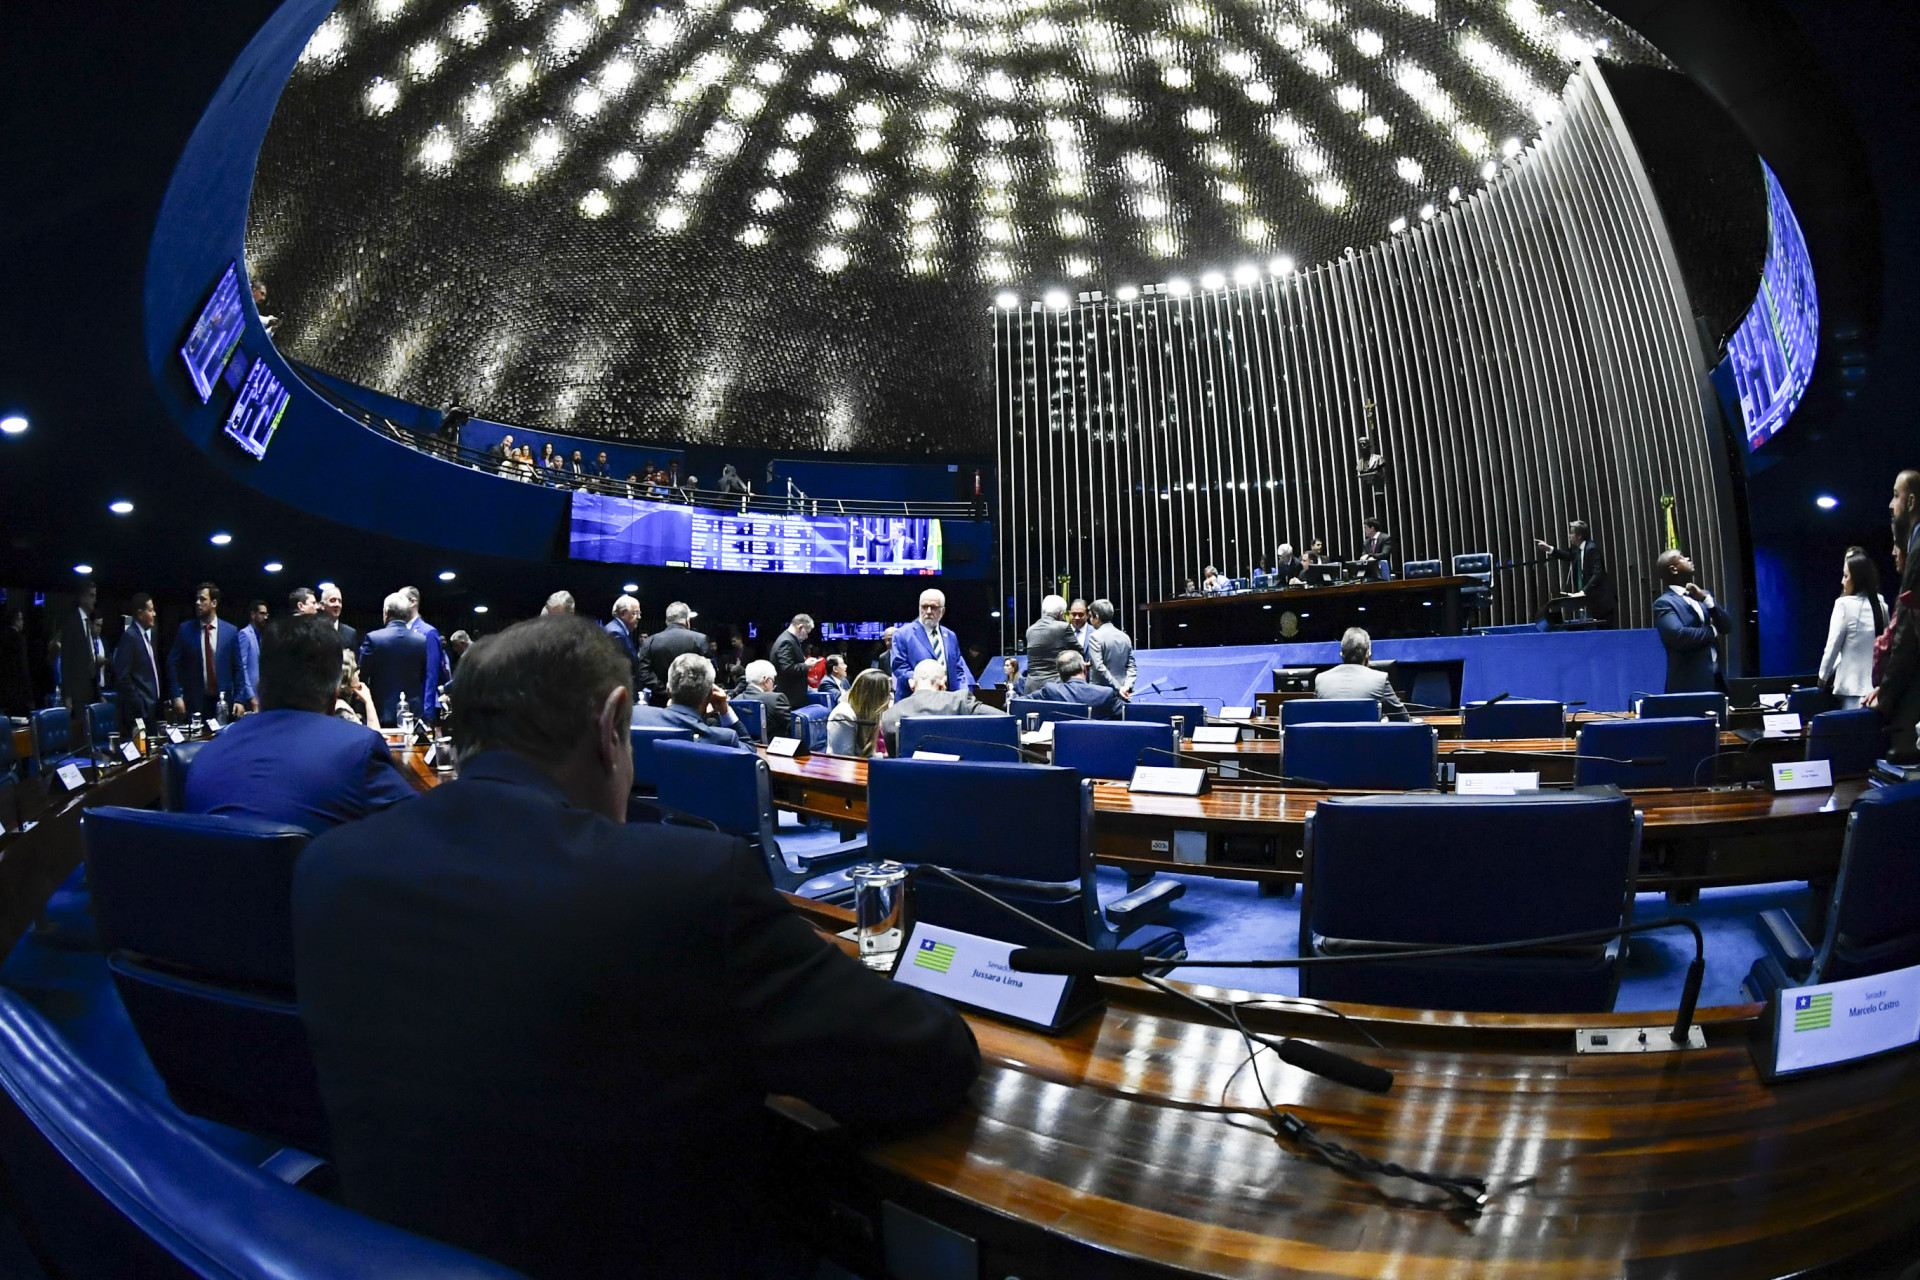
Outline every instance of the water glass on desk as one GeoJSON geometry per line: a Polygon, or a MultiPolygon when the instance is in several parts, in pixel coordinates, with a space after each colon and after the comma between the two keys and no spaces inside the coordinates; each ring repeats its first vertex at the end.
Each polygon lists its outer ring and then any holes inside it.
{"type": "Polygon", "coordinates": [[[896,954],[903,942],[907,870],[901,863],[890,861],[857,865],[851,872],[855,893],[856,933],[860,958],[868,967],[882,970],[891,969],[896,954]]]}

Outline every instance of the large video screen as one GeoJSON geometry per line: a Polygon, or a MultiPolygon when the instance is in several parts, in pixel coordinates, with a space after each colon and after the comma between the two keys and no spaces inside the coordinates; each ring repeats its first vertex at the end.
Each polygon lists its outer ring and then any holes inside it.
{"type": "Polygon", "coordinates": [[[934,575],[942,572],[943,547],[939,520],[884,516],[817,516],[733,513],[669,503],[574,491],[569,546],[571,558],[606,562],[731,571],[824,574],[934,575]]]}
{"type": "Polygon", "coordinates": [[[240,341],[244,325],[244,314],[236,263],[230,263],[195,322],[180,352],[191,380],[203,403],[211,398],[212,388],[240,341]]]}
{"type": "Polygon", "coordinates": [[[1784,428],[1810,382],[1817,348],[1819,312],[1815,284],[1806,241],[1775,174],[1763,163],[1769,206],[1769,246],[1758,296],[1749,314],[1728,342],[1727,369],[1750,449],[1757,449],[1784,428]]]}
{"type": "Polygon", "coordinates": [[[289,402],[289,393],[261,357],[255,357],[224,425],[224,432],[256,459],[262,458],[289,402]]]}

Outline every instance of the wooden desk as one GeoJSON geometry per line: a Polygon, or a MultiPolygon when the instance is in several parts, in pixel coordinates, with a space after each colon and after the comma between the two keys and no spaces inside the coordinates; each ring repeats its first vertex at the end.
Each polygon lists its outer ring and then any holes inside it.
{"type": "MultiPolygon", "coordinates": [[[[1258,1010],[1242,1015],[1259,1029],[1310,1038],[1396,1072],[1391,1093],[1367,1095],[1262,1059],[1272,1100],[1330,1138],[1382,1160],[1487,1178],[1492,1200],[1477,1220],[1445,1211],[1441,1194],[1403,1180],[1361,1179],[1337,1172],[1270,1135],[1236,1035],[1140,982],[1103,980],[1106,1010],[1053,1038],[973,1017],[984,1066],[968,1107],[927,1133],[866,1147],[855,1160],[808,1153],[803,1184],[877,1223],[885,1198],[976,1239],[983,1276],[1515,1277],[1773,1277],[1849,1256],[1920,1225],[1920,1053],[1772,1088],[1760,1084],[1744,1045],[1759,1005],[1701,1010],[1707,1049],[1679,1055],[1578,1056],[1571,1050],[1575,1029],[1659,1023],[1663,1015],[1481,1015],[1340,1005],[1345,1023],[1323,1012],[1258,1010]]],[[[795,906],[828,932],[847,927],[849,913],[795,899],[795,906]]]]}
{"type": "Polygon", "coordinates": [[[80,793],[53,796],[49,805],[37,813],[37,824],[29,831],[10,831],[0,838],[0,955],[13,947],[27,931],[57,888],[84,860],[79,820],[85,809],[99,805],[147,807],[157,804],[160,794],[160,760],[152,757],[130,765],[115,766],[80,793]]]}
{"type": "Polygon", "coordinates": [[[1248,592],[1225,596],[1175,598],[1145,605],[1149,630],[1142,642],[1145,647],[1162,648],[1334,640],[1349,626],[1363,624],[1376,639],[1404,636],[1457,635],[1461,632],[1460,590],[1478,583],[1478,578],[1451,576],[1407,580],[1372,581],[1336,586],[1248,592]]]}

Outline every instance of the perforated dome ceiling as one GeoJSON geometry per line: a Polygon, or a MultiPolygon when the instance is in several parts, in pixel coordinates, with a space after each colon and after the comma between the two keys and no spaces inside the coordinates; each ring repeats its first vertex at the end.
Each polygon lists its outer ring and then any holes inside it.
{"type": "Polygon", "coordinates": [[[349,0],[319,27],[283,96],[259,160],[248,231],[250,269],[269,283],[289,356],[421,404],[466,403],[491,418],[586,434],[763,447],[917,453],[988,450],[993,435],[988,310],[996,297],[1103,291],[1185,277],[1214,284],[1306,267],[1444,209],[1540,129],[1579,56],[1657,62],[1651,47],[1583,0],[1549,13],[1528,0],[1269,0],[1263,3],[914,2],[715,0],[655,8],[613,0],[497,0],[475,4],[349,0]]]}

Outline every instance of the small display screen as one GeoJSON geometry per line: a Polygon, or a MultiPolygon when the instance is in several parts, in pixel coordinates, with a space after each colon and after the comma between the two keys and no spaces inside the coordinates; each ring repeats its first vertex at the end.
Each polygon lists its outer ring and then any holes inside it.
{"type": "Polygon", "coordinates": [[[211,398],[213,386],[239,344],[244,326],[244,315],[237,264],[230,263],[195,322],[180,352],[191,380],[203,404],[211,398]]]}
{"type": "Polygon", "coordinates": [[[883,638],[886,627],[891,624],[875,621],[850,623],[824,622],[820,623],[820,635],[823,640],[878,640],[883,638]]]}
{"type": "Polygon", "coordinates": [[[243,449],[257,459],[263,456],[289,402],[289,394],[262,357],[255,357],[233,407],[226,420],[224,430],[243,449]]]}
{"type": "Polygon", "coordinates": [[[669,503],[576,491],[571,496],[570,555],[576,559],[728,571],[821,574],[937,575],[943,570],[940,520],[889,516],[806,516],[791,514],[739,514],[669,503]]]}

